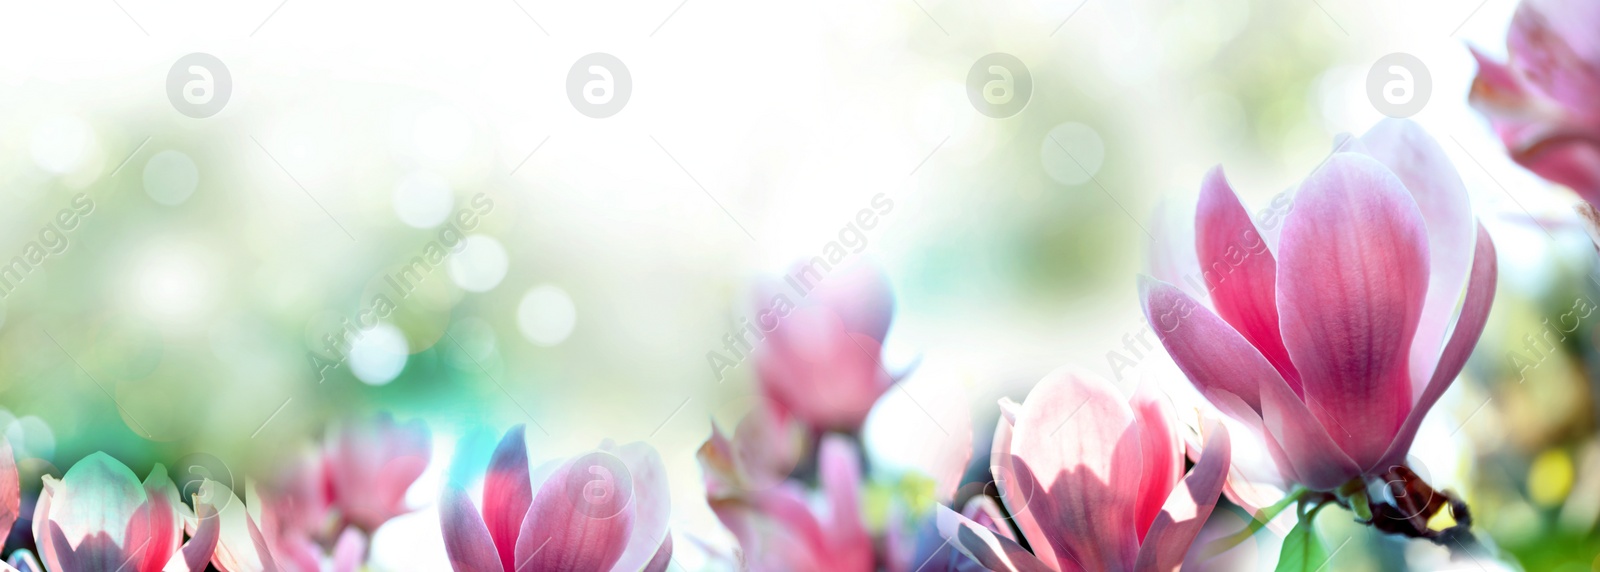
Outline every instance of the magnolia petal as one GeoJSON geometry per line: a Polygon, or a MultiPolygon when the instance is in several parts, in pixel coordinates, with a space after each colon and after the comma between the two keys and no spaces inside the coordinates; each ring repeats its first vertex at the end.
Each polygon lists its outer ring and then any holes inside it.
{"type": "Polygon", "coordinates": [[[361,532],[354,528],[347,528],[339,537],[335,545],[333,553],[333,572],[354,572],[361,566],[367,547],[367,541],[361,532]]]}
{"type": "Polygon", "coordinates": [[[453,484],[447,485],[439,504],[442,534],[447,555],[455,572],[509,572],[515,569],[515,564],[503,564],[490,532],[465,490],[453,484]]]}
{"type": "Polygon", "coordinates": [[[1177,569],[1181,564],[1191,544],[1212,512],[1223,487],[1231,461],[1231,445],[1226,428],[1220,423],[1214,423],[1208,432],[1208,439],[1204,452],[1194,468],[1171,493],[1140,547],[1136,569],[1142,571],[1153,570],[1167,572],[1177,569]]]}
{"type": "MultiPolygon", "coordinates": [[[[1055,569],[1046,564],[1009,539],[996,535],[989,529],[941,505],[935,505],[935,522],[939,532],[949,543],[964,555],[991,571],[1002,572],[1048,572],[1055,569]]],[[[1073,567],[1061,568],[1061,572],[1076,572],[1082,568],[1073,567]]]]}
{"type": "Polygon", "coordinates": [[[1139,428],[1142,459],[1142,471],[1135,513],[1135,524],[1139,539],[1143,540],[1172,489],[1181,479],[1184,466],[1183,445],[1174,422],[1175,414],[1167,400],[1147,384],[1141,386],[1130,403],[1139,428]]]}
{"type": "Polygon", "coordinates": [[[39,564],[38,560],[33,553],[26,549],[17,549],[11,555],[8,561],[0,563],[11,567],[11,570],[18,572],[45,572],[46,569],[39,564]]]}
{"type": "Polygon", "coordinates": [[[530,468],[525,439],[525,425],[519,424],[507,431],[495,450],[484,479],[482,521],[487,528],[504,569],[510,571],[516,569],[515,548],[527,512],[534,499],[530,474],[530,468]]]}
{"type": "Polygon", "coordinates": [[[1012,444],[1013,463],[1018,473],[1029,475],[1041,488],[1029,505],[1062,565],[1068,560],[1088,570],[1130,570],[1139,547],[1133,508],[1138,497],[1142,459],[1139,430],[1125,397],[1098,376],[1063,368],[1050,373],[1031,390],[1018,417],[1012,444]]]}
{"type": "Polygon", "coordinates": [[[1593,2],[1557,0],[1529,0],[1521,3],[1513,18],[1506,38],[1512,67],[1518,70],[1546,95],[1569,109],[1591,113],[1600,107],[1594,100],[1595,94],[1600,92],[1600,42],[1596,41],[1595,29],[1600,29],[1600,6],[1593,2]]]}
{"type": "Polygon", "coordinates": [[[862,486],[862,473],[856,447],[845,437],[835,434],[822,437],[818,452],[819,476],[823,490],[829,502],[831,521],[826,528],[834,561],[844,569],[856,569],[851,565],[871,567],[874,558],[872,541],[862,520],[860,493],[862,486]]]}
{"type": "Polygon", "coordinates": [[[643,568],[643,572],[665,572],[670,565],[672,560],[673,546],[672,538],[669,531],[651,559],[643,568]]]}
{"type": "Polygon", "coordinates": [[[1267,358],[1296,392],[1300,393],[1299,377],[1283,343],[1280,333],[1275,288],[1277,264],[1250,216],[1225,178],[1219,165],[1208,173],[1202,187],[1196,218],[1196,253],[1216,314],[1231,325],[1267,358]]]}
{"type": "Polygon", "coordinates": [[[1322,490],[1330,490],[1360,472],[1357,467],[1315,419],[1272,366],[1235,330],[1172,286],[1144,279],[1146,312],[1165,347],[1196,388],[1217,408],[1245,425],[1260,432],[1266,439],[1269,451],[1286,478],[1322,490]]]}
{"type": "MultiPolygon", "coordinates": [[[[886,337],[894,315],[895,303],[893,289],[883,268],[871,259],[864,258],[845,267],[836,268],[825,276],[825,281],[819,281],[810,293],[814,299],[837,314],[849,332],[866,335],[881,344],[886,337]]],[[[808,266],[798,263],[792,276],[797,281],[809,278],[810,274],[799,274],[808,266]]]]}
{"type": "Polygon", "coordinates": [[[1225,413],[1251,426],[1259,426],[1260,384],[1273,382],[1287,386],[1281,375],[1238,331],[1183,292],[1170,284],[1141,276],[1139,282],[1145,315],[1148,322],[1178,367],[1205,398],[1225,413]]]}
{"type": "Polygon", "coordinates": [[[102,452],[96,452],[79,461],[63,476],[52,500],[49,520],[61,526],[64,536],[76,546],[86,536],[101,532],[106,533],[112,542],[122,544],[126,527],[145,500],[145,494],[140,482],[133,472],[120,462],[102,452]]]}
{"type": "Polygon", "coordinates": [[[620,447],[616,452],[628,468],[632,480],[635,517],[631,537],[621,558],[611,569],[615,572],[636,572],[654,559],[668,531],[668,522],[671,513],[670,494],[665,468],[658,452],[646,442],[635,442],[620,447]]]}
{"type": "Polygon", "coordinates": [[[1477,243],[1466,297],[1453,331],[1430,381],[1381,460],[1376,464],[1366,468],[1371,469],[1403,461],[1422,422],[1431,408],[1451,385],[1473,350],[1485,326],[1497,286],[1497,255],[1492,241],[1484,227],[1479,223],[1477,231],[1477,243]]]}
{"type": "Polygon", "coordinates": [[[865,334],[851,333],[844,321],[829,308],[802,306],[793,309],[754,351],[761,385],[766,394],[785,410],[815,427],[853,432],[859,428],[875,403],[888,388],[891,381],[880,362],[881,343],[865,334]]]}
{"type": "Polygon", "coordinates": [[[122,547],[126,556],[135,565],[129,568],[130,572],[158,572],[170,559],[181,543],[182,523],[176,508],[178,493],[162,465],[156,464],[143,484],[146,500],[127,523],[122,547]]]}
{"type": "Polygon", "coordinates": [[[278,572],[279,569],[273,556],[270,548],[262,533],[254,520],[247,518],[246,520],[247,528],[256,552],[260,560],[260,572],[278,572]]]}
{"type": "Polygon", "coordinates": [[[612,473],[604,467],[587,465],[587,456],[566,463],[541,486],[524,519],[516,545],[514,570],[567,571],[609,570],[621,557],[628,544],[634,523],[635,514],[632,505],[616,506],[612,503],[595,504],[588,501],[588,489],[592,486],[604,487],[609,501],[623,490],[632,491],[631,485],[623,481],[630,477],[612,473]]]}
{"type": "Polygon", "coordinates": [[[20,515],[20,481],[14,455],[10,444],[4,437],[0,435],[0,547],[3,547],[12,527],[20,515]]]}
{"type": "Polygon", "coordinates": [[[52,536],[49,531],[50,515],[53,507],[54,497],[61,485],[60,481],[49,475],[43,475],[41,479],[41,490],[37,500],[31,522],[31,527],[39,559],[45,568],[52,571],[62,570],[59,560],[56,556],[52,536]]]}
{"type": "Polygon", "coordinates": [[[1021,406],[1008,398],[1001,398],[999,405],[1000,413],[991,450],[991,473],[1002,502],[1010,518],[1024,537],[1034,549],[1038,559],[1051,568],[1057,569],[1055,552],[1030,506],[1040,490],[1030,474],[1020,474],[1015,468],[1011,451],[1015,422],[1021,406]]]}
{"type": "Polygon", "coordinates": [[[183,544],[178,552],[173,555],[164,569],[169,572],[205,572],[219,541],[221,529],[221,520],[216,508],[196,499],[196,527],[189,540],[183,544]]]}
{"type": "Polygon", "coordinates": [[[1459,297],[1465,285],[1473,251],[1474,221],[1466,189],[1453,165],[1437,142],[1413,121],[1386,118],[1362,136],[1366,154],[1382,163],[1402,181],[1416,203],[1423,218],[1428,236],[1430,266],[1426,299],[1410,350],[1410,381],[1414,396],[1420,395],[1436,364],[1459,297]]]}
{"type": "Polygon", "coordinates": [[[1310,410],[1347,454],[1363,467],[1378,461],[1390,443],[1412,405],[1407,358],[1428,290],[1429,253],[1424,219],[1403,183],[1383,165],[1366,156],[1340,152],[1304,181],[1280,241],[1278,301],[1285,344],[1300,372],[1310,410]]]}

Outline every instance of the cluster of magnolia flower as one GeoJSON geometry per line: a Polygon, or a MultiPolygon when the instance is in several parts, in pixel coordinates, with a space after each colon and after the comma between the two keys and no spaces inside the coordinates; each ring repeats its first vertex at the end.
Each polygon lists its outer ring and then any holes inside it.
{"type": "MultiPolygon", "coordinates": [[[[715,426],[699,453],[708,504],[738,544],[726,564],[757,570],[1173,570],[1193,556],[1192,543],[1222,496],[1257,516],[1229,541],[1246,539],[1292,504],[1306,516],[1325,506],[1341,506],[1381,531],[1445,544],[1471,536],[1467,504],[1419,478],[1405,459],[1424,417],[1458,375],[1484,327],[1498,279],[1494,244],[1473,213],[1462,180],[1434,138],[1409,121],[1388,119],[1361,136],[1336,139],[1334,154],[1295,187],[1282,225],[1258,229],[1219,167],[1202,180],[1191,233],[1165,233],[1152,244],[1150,275],[1139,282],[1146,319],[1184,375],[1212,407],[1195,424],[1181,422],[1168,399],[1149,385],[1127,398],[1108,382],[1070,367],[1048,374],[1021,403],[1000,401],[992,443],[977,447],[989,470],[970,471],[971,448],[954,451],[928,506],[869,519],[863,498],[869,468],[859,447],[862,424],[875,403],[897,382],[879,355],[893,315],[892,290],[876,269],[833,275],[765,337],[754,353],[764,399],[728,436],[715,426]],[[994,486],[958,489],[962,476],[994,486]],[[1265,454],[1234,456],[1245,447],[1265,454]]],[[[387,520],[408,510],[403,498],[431,457],[427,427],[382,419],[332,430],[323,446],[267,492],[246,485],[243,499],[221,483],[206,480],[186,502],[159,465],[141,483],[127,467],[101,452],[79,461],[59,479],[45,476],[31,516],[32,549],[15,549],[7,569],[89,572],[355,570],[365,560],[367,539],[387,520]]],[[[496,447],[477,496],[453,483],[439,497],[440,525],[451,565],[458,572],[549,570],[665,570],[672,562],[671,508],[662,460],[647,444],[604,445],[587,454],[532,468],[520,426],[496,447]]],[[[1600,2],[1527,0],[1512,21],[1509,64],[1484,59],[1470,99],[1489,116],[1514,160],[1600,204],[1600,2]]],[[[20,484],[9,446],[0,441],[0,545],[20,515],[20,484]]]]}

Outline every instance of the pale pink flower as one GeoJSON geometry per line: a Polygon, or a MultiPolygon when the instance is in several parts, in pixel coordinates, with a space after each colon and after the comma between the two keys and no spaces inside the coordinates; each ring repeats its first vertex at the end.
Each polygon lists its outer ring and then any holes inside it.
{"type": "Polygon", "coordinates": [[[767,331],[754,353],[763,394],[774,403],[817,430],[858,431],[872,407],[894,381],[881,364],[881,349],[892,319],[894,306],[893,294],[881,268],[864,261],[820,276],[798,270],[792,271],[783,287],[793,309],[776,308],[760,315],[758,326],[767,331]]]}
{"type": "Polygon", "coordinates": [[[1164,276],[1140,281],[1147,319],[1180,369],[1210,402],[1263,436],[1284,480],[1326,492],[1403,462],[1422,419],[1459,373],[1483,329],[1495,288],[1496,264],[1492,241],[1473,217],[1463,184],[1438,144],[1411,121],[1384,120],[1361,138],[1341,138],[1337,152],[1300,184],[1276,242],[1258,229],[1218,168],[1204,180],[1195,225],[1193,267],[1201,276],[1164,276]],[[1203,285],[1200,301],[1173,284],[1203,285]]]}
{"type": "Polygon", "coordinates": [[[481,512],[463,487],[447,484],[440,504],[441,522],[446,547],[454,572],[580,571],[661,572],[671,561],[672,541],[668,528],[670,502],[664,466],[654,448],[642,442],[616,446],[608,442],[589,454],[562,461],[550,471],[530,472],[523,425],[508,431],[495,451],[484,479],[481,512]]]}
{"type": "Polygon", "coordinates": [[[1073,571],[1172,570],[1180,565],[1188,548],[1215,506],[1230,462],[1231,449],[1226,430],[1219,424],[1209,425],[1207,447],[1193,469],[1184,475],[1184,449],[1170,405],[1150,392],[1140,392],[1130,401],[1107,382],[1092,374],[1063,368],[1046,376],[1020,405],[1004,401],[991,456],[992,470],[1008,513],[1032,549],[1031,553],[991,525],[976,521],[942,506],[936,508],[940,532],[964,554],[992,571],[1073,571]]]}
{"type": "Polygon", "coordinates": [[[225,486],[215,482],[204,485],[198,496],[210,504],[221,507],[215,520],[220,522],[221,534],[211,562],[221,572],[354,572],[366,558],[367,537],[355,527],[345,527],[335,540],[324,540],[315,528],[309,528],[300,520],[306,517],[280,498],[262,498],[254,484],[247,482],[242,499],[225,486]],[[332,542],[331,555],[323,547],[323,542],[332,542]]]}
{"type": "Polygon", "coordinates": [[[1487,116],[1515,161],[1545,178],[1572,188],[1591,204],[1600,205],[1600,31],[1600,4],[1591,0],[1524,0],[1514,15],[1507,38],[1509,61],[1503,65],[1473,49],[1480,68],[1471,90],[1470,102],[1487,116]]]}
{"type": "Polygon", "coordinates": [[[369,421],[345,424],[331,428],[324,447],[323,468],[326,481],[326,502],[336,510],[343,521],[355,526],[369,535],[389,519],[413,510],[405,505],[405,493],[426,467],[431,457],[430,431],[421,419],[401,424],[387,414],[382,414],[369,421]]]}
{"type": "Polygon", "coordinates": [[[758,572],[828,570],[840,572],[871,572],[875,564],[874,544],[861,515],[862,471],[855,446],[845,437],[831,434],[823,437],[818,448],[818,466],[823,508],[816,511],[806,489],[795,480],[753,490],[736,486],[749,480],[739,463],[741,444],[731,443],[713,426],[713,436],[700,448],[699,457],[707,479],[708,503],[721,521],[738,540],[744,568],[758,572]]]}
{"type": "Polygon", "coordinates": [[[33,517],[33,531],[40,559],[48,572],[103,572],[117,570],[132,572],[158,572],[164,570],[204,571],[217,542],[219,530],[215,506],[197,502],[195,515],[181,503],[177,489],[160,464],[154,467],[142,485],[131,470],[106,454],[97,452],[75,463],[60,480],[44,475],[43,486],[33,517]],[[187,520],[197,521],[197,528],[187,543],[182,541],[187,520]]]}

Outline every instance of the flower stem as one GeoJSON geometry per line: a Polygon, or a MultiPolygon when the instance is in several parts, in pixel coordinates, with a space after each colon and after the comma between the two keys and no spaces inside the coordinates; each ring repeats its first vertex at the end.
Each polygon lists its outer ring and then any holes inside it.
{"type": "Polygon", "coordinates": [[[1252,521],[1243,530],[1212,542],[1205,551],[1205,558],[1214,557],[1231,549],[1251,537],[1279,515],[1283,511],[1303,498],[1310,491],[1303,486],[1296,486],[1282,499],[1273,505],[1259,510],[1252,521]]]}

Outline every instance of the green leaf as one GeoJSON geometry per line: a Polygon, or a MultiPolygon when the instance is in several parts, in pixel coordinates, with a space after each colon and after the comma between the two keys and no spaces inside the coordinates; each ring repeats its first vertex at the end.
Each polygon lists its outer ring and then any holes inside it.
{"type": "Polygon", "coordinates": [[[1314,572],[1325,567],[1328,557],[1328,550],[1316,533],[1311,523],[1312,518],[1303,518],[1294,527],[1283,541],[1279,561],[1276,572],[1314,572]]]}

